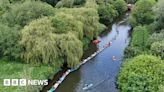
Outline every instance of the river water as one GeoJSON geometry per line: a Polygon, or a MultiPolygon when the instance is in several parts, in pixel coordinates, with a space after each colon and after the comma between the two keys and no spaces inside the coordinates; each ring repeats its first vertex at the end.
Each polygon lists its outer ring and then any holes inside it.
{"type": "Polygon", "coordinates": [[[112,40],[112,42],[111,46],[107,48],[95,57],[82,66],[81,67],[81,68],[76,71],[75,71],[68,75],[66,79],[63,82],[57,89],[55,92],[119,92],[119,91],[116,86],[115,81],[116,83],[116,77],[119,71],[121,62],[121,58],[123,57],[123,53],[126,46],[128,45],[129,41],[129,31],[131,28],[128,24],[126,19],[128,18],[128,12],[127,14],[118,19],[117,21],[113,23],[109,29],[102,33],[98,38],[101,42],[96,46],[91,46],[87,53],[92,53],[97,50],[102,48],[105,44],[112,40]],[[83,90],[86,84],[92,84],[94,85],[87,90],[83,90]],[[115,56],[117,60],[115,61],[112,60],[112,57],[115,56]]]}

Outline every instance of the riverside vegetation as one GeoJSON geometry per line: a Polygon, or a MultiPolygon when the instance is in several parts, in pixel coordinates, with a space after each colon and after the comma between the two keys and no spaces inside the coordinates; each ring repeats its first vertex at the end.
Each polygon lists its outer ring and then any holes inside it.
{"type": "Polygon", "coordinates": [[[118,88],[119,88],[121,92],[164,92],[164,31],[163,27],[164,23],[164,0],[138,0],[135,4],[131,14],[130,15],[129,22],[133,28],[131,41],[129,45],[125,50],[123,63],[119,74],[118,75],[117,80],[118,88]]]}
{"type": "MultiPolygon", "coordinates": [[[[128,9],[124,0],[0,0],[0,76],[0,82],[3,83],[3,79],[18,79],[22,78],[31,79],[44,79],[51,78],[60,68],[66,61],[69,67],[74,67],[79,64],[84,51],[87,50],[89,42],[97,37],[106,27],[105,25],[107,25],[114,21],[119,15],[124,13],[128,9]]],[[[5,87],[0,83],[0,92],[38,92],[43,86],[37,86],[15,87],[5,87]]]]}

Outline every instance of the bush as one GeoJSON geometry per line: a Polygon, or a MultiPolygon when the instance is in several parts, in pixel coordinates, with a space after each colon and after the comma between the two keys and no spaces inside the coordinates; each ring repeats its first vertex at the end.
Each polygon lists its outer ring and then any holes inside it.
{"type": "Polygon", "coordinates": [[[164,85],[164,66],[164,61],[154,56],[150,55],[140,55],[128,61],[123,63],[120,73],[118,75],[117,82],[118,86],[121,91],[122,92],[154,92],[158,92],[159,88],[159,85],[164,85]]]}
{"type": "Polygon", "coordinates": [[[155,42],[151,45],[151,49],[152,53],[156,55],[162,57],[160,58],[164,59],[164,40],[162,41],[155,42]]]}
{"type": "Polygon", "coordinates": [[[6,25],[0,23],[0,57],[7,57],[7,59],[12,60],[12,61],[16,59],[20,59],[20,57],[21,47],[19,43],[20,39],[20,32],[18,28],[20,27],[9,27],[6,25]]]}
{"type": "Polygon", "coordinates": [[[144,52],[138,47],[130,46],[126,47],[126,48],[124,52],[124,58],[131,58],[136,56],[144,52]]]}
{"type": "Polygon", "coordinates": [[[150,47],[152,43],[162,41],[164,37],[164,30],[160,30],[162,31],[159,33],[153,33],[148,40],[147,46],[150,47]]]}

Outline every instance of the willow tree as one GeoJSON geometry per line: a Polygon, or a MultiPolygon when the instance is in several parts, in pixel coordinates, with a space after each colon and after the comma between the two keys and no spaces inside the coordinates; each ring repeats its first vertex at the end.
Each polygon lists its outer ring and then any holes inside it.
{"type": "Polygon", "coordinates": [[[81,41],[77,39],[75,35],[74,34],[69,32],[68,34],[62,34],[60,35],[60,39],[59,43],[60,42],[59,46],[61,49],[60,51],[65,58],[66,56],[67,62],[69,67],[74,67],[78,64],[79,64],[80,61],[83,54],[83,45],[81,41]]]}
{"type": "Polygon", "coordinates": [[[24,48],[23,55],[22,53],[22,58],[28,63],[46,63],[46,64],[55,62],[55,60],[57,60],[59,56],[60,50],[59,52],[59,48],[57,48],[57,43],[55,34],[53,34],[54,27],[53,29],[52,24],[50,20],[46,17],[44,18],[32,21],[27,27],[26,25],[22,31],[22,36],[21,43],[24,48]]]}
{"type": "Polygon", "coordinates": [[[76,20],[80,21],[84,24],[83,28],[84,36],[88,38],[90,40],[91,40],[98,35],[98,29],[100,24],[99,22],[99,18],[97,10],[93,8],[81,8],[65,9],[66,8],[62,9],[58,12],[65,12],[66,14],[70,14],[74,16],[76,20]]]}
{"type": "MultiPolygon", "coordinates": [[[[45,17],[43,18],[32,21],[29,25],[25,26],[23,30],[22,31],[22,37],[21,42],[20,42],[24,49],[22,54],[22,58],[23,58],[25,62],[30,63],[38,63],[51,64],[55,64],[60,62],[58,61],[62,62],[66,59],[67,64],[68,62],[69,67],[73,67],[79,63],[83,53],[83,46],[80,40],[74,35],[73,31],[68,32],[64,33],[56,33],[56,30],[60,31],[61,30],[60,27],[54,25],[51,19],[53,18],[50,18],[45,17]]],[[[56,21],[56,22],[59,26],[61,23],[62,22],[56,21]]],[[[65,26],[69,26],[67,25],[62,25],[65,26]]]]}
{"type": "Polygon", "coordinates": [[[83,23],[75,19],[75,17],[70,14],[66,14],[62,12],[61,13],[57,13],[55,16],[51,17],[51,20],[53,24],[53,28],[54,26],[55,28],[54,32],[58,34],[67,33],[71,31],[76,35],[74,36],[77,36],[81,41],[83,38],[83,33],[84,35],[83,30],[83,23]]]}

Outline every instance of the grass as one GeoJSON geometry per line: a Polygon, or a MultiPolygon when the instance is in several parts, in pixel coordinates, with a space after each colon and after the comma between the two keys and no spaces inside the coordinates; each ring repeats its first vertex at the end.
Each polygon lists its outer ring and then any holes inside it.
{"type": "Polygon", "coordinates": [[[7,87],[3,86],[3,79],[23,79],[21,78],[30,79],[37,79],[44,80],[50,78],[58,71],[59,71],[59,69],[61,68],[52,66],[44,65],[36,66],[28,64],[25,64],[17,62],[11,62],[0,60],[0,92],[35,92],[39,91],[39,89],[43,88],[40,86],[31,86],[21,87],[15,86],[17,87],[9,86],[7,87]]]}

